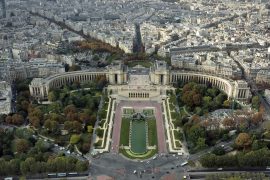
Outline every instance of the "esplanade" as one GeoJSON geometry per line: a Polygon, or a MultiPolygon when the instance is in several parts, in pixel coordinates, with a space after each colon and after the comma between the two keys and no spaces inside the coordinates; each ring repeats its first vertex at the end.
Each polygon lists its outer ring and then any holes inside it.
{"type": "Polygon", "coordinates": [[[39,100],[43,100],[47,99],[49,91],[53,89],[62,87],[63,85],[75,82],[83,83],[93,81],[102,76],[105,77],[109,85],[108,88],[108,93],[113,96],[116,95],[123,98],[147,100],[152,99],[155,97],[162,97],[162,95],[166,95],[166,90],[174,88],[171,86],[179,81],[185,83],[193,81],[203,84],[210,84],[213,86],[218,88],[226,93],[229,98],[233,98],[239,101],[247,101],[250,97],[250,90],[247,83],[243,80],[234,80],[216,76],[195,72],[179,70],[172,70],[164,61],[156,61],[151,68],[146,68],[138,66],[133,68],[129,68],[119,61],[117,61],[102,69],[92,69],[81,71],[67,72],[54,75],[47,78],[34,78],[29,86],[31,95],[39,100]]]}

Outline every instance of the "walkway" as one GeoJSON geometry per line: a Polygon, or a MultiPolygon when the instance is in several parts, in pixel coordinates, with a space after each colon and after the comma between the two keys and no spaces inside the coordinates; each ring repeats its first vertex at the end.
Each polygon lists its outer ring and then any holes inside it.
{"type": "Polygon", "coordinates": [[[164,126],[162,112],[161,106],[159,103],[148,101],[149,102],[139,101],[121,101],[117,106],[115,113],[114,124],[114,126],[112,138],[112,145],[111,152],[114,153],[118,153],[119,151],[120,136],[122,119],[122,108],[125,107],[141,108],[148,107],[153,107],[157,110],[155,112],[155,116],[157,123],[157,131],[158,147],[159,153],[167,153],[167,149],[166,145],[165,136],[164,126]]]}

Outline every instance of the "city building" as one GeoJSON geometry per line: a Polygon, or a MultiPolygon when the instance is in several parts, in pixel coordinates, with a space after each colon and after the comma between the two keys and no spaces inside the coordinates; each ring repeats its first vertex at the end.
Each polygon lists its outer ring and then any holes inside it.
{"type": "Polygon", "coordinates": [[[0,70],[1,72],[0,79],[7,80],[11,82],[17,79],[21,80],[22,79],[38,77],[47,77],[51,75],[65,72],[65,69],[64,64],[56,62],[57,61],[50,61],[46,59],[40,58],[34,58],[27,62],[22,62],[9,60],[2,62],[0,62],[0,70]]]}
{"type": "Polygon", "coordinates": [[[11,106],[12,94],[11,87],[7,82],[3,81],[1,81],[0,84],[0,114],[9,114],[11,111],[11,106]]]}

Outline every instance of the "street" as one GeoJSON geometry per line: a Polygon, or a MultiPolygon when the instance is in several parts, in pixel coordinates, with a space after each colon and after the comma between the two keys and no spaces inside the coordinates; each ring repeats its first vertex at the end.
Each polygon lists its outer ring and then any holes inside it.
{"type": "Polygon", "coordinates": [[[124,158],[122,155],[116,154],[106,153],[108,154],[103,154],[97,158],[92,158],[90,164],[90,169],[89,171],[92,176],[95,176],[105,174],[112,177],[116,179],[155,179],[159,179],[163,176],[167,174],[175,173],[179,176],[182,177],[188,167],[181,167],[180,164],[186,161],[182,156],[171,155],[167,155],[159,156],[155,159],[150,159],[142,161],[135,161],[124,158]]]}

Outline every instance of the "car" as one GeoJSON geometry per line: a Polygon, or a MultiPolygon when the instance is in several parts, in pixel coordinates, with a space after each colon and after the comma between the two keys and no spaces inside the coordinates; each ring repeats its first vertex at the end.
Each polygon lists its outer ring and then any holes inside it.
{"type": "Polygon", "coordinates": [[[221,171],[223,170],[223,168],[219,168],[216,170],[221,171]]]}
{"type": "Polygon", "coordinates": [[[266,170],[270,170],[270,166],[268,166],[267,165],[266,170]]]}
{"type": "Polygon", "coordinates": [[[157,157],[158,156],[155,156],[151,159],[155,160],[157,157]]]}
{"type": "Polygon", "coordinates": [[[188,162],[186,161],[180,164],[181,167],[182,165],[182,167],[188,164],[188,162]]]}
{"type": "Polygon", "coordinates": [[[184,179],[188,179],[190,177],[188,175],[184,175],[183,178],[184,179]]]}
{"type": "Polygon", "coordinates": [[[68,173],[69,178],[70,177],[73,177],[78,176],[78,173],[76,172],[72,172],[68,173]]]}
{"type": "Polygon", "coordinates": [[[134,170],[133,173],[136,174],[137,172],[137,170],[134,170]]]}
{"type": "Polygon", "coordinates": [[[66,177],[67,175],[67,173],[57,173],[57,176],[60,177],[66,177]]]}
{"type": "Polygon", "coordinates": [[[5,178],[3,179],[5,180],[13,180],[13,177],[7,177],[5,178]]]}

